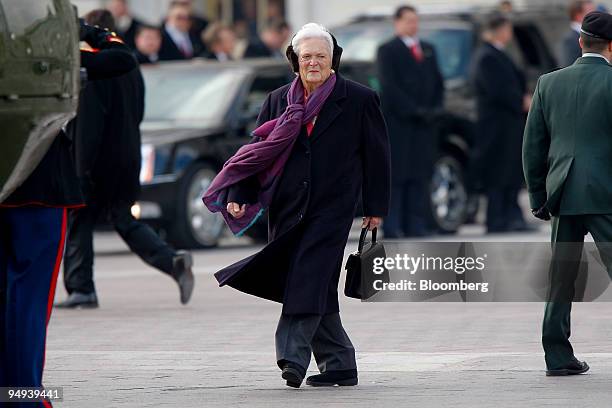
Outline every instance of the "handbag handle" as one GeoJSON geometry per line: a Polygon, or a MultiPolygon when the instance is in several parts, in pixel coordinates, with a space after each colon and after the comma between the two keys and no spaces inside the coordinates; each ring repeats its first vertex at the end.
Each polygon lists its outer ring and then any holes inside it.
{"type": "MultiPolygon", "coordinates": [[[[361,253],[363,248],[365,244],[365,240],[367,236],[368,231],[368,227],[364,227],[361,232],[358,247],[358,253],[361,253]]],[[[372,229],[372,244],[376,243],[377,232],[377,228],[372,229]]]]}

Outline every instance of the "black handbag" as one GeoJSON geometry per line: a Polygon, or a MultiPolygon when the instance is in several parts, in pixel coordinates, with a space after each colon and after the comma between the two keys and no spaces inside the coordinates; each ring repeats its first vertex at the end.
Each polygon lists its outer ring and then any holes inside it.
{"type": "Polygon", "coordinates": [[[383,271],[378,274],[374,274],[374,258],[380,258],[385,259],[386,255],[384,247],[382,243],[376,241],[377,232],[376,228],[372,230],[372,241],[368,247],[364,249],[368,228],[362,228],[358,246],[358,251],[350,255],[345,265],[346,273],[346,277],[344,293],[347,297],[355,298],[363,300],[367,300],[378,292],[374,287],[374,281],[379,280],[389,283],[389,272],[384,266],[384,261],[378,267],[382,267],[383,271]]]}

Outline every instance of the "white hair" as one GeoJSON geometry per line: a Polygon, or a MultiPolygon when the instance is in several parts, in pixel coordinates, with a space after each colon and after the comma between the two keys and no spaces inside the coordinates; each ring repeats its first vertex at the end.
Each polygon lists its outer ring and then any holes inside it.
{"type": "Polygon", "coordinates": [[[291,44],[296,54],[299,56],[299,52],[300,42],[305,39],[316,38],[320,38],[326,40],[329,46],[330,51],[330,55],[333,55],[333,42],[332,37],[328,30],[323,26],[319,24],[315,23],[308,23],[303,26],[296,34],[292,40],[291,44]]]}

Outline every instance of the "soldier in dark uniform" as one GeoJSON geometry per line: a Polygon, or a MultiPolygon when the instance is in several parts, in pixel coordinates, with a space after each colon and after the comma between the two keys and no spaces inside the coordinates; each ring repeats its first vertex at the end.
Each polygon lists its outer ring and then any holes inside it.
{"type": "Polygon", "coordinates": [[[612,258],[609,245],[612,240],[612,128],[610,113],[612,106],[612,16],[601,12],[591,12],[584,18],[579,39],[584,54],[571,66],[542,76],[538,81],[524,136],[523,163],[533,214],[538,218],[549,220],[552,213],[552,234],[553,262],[551,267],[549,295],[544,317],[542,337],[548,375],[567,375],[585,373],[590,368],[587,364],[576,359],[570,341],[570,314],[575,292],[575,284],[585,233],[591,233],[598,247],[601,257],[610,274],[612,270],[612,258]]]}
{"type": "MultiPolygon", "coordinates": [[[[68,232],[64,265],[64,284],[69,295],[67,299],[55,306],[68,308],[83,307],[98,307],[98,302],[93,279],[93,229],[101,215],[110,221],[128,246],[146,262],[174,279],[179,286],[180,300],[184,304],[189,301],[194,285],[194,278],[191,270],[192,258],[188,252],[174,250],[167,244],[147,225],[133,218],[131,208],[140,191],[139,177],[141,161],[139,126],[144,114],[144,82],[138,66],[123,75],[113,78],[90,81],[82,91],[76,118],[68,125],[68,131],[74,141],[76,167],[87,207],[68,211],[68,232]]],[[[94,10],[85,17],[89,24],[114,29],[112,14],[105,10],[94,10]]]]}
{"type": "MultiPolygon", "coordinates": [[[[54,140],[49,150],[30,176],[0,205],[0,296],[0,385],[15,387],[41,387],[45,355],[46,330],[50,317],[56,282],[63,253],[68,209],[83,207],[83,202],[70,151],[70,140],[62,130],[54,140]]],[[[125,45],[111,33],[83,25],[80,38],[99,51],[95,53],[81,53],[81,64],[92,78],[106,78],[122,74],[136,67],[137,63],[125,45]]],[[[48,400],[42,400],[37,404],[29,404],[28,406],[52,407],[48,400]]]]}
{"type": "Polygon", "coordinates": [[[438,66],[435,50],[432,45],[418,38],[418,17],[415,7],[403,6],[396,10],[394,21],[396,37],[379,47],[377,61],[381,92],[382,109],[388,126],[392,158],[392,191],[389,215],[385,220],[384,227],[385,237],[392,238],[427,235],[428,230],[428,217],[429,185],[436,156],[437,142],[431,121],[434,112],[442,107],[443,103],[444,82],[438,66]]]}
{"type": "Polygon", "coordinates": [[[476,151],[474,160],[488,199],[487,214],[487,231],[493,233],[529,230],[518,204],[518,195],[523,185],[523,177],[520,161],[522,140],[525,118],[530,99],[526,94],[526,82],[523,74],[504,50],[513,37],[513,27],[511,21],[504,14],[494,13],[489,17],[485,27],[484,42],[476,52],[471,69],[471,81],[475,90],[478,114],[476,151]]]}

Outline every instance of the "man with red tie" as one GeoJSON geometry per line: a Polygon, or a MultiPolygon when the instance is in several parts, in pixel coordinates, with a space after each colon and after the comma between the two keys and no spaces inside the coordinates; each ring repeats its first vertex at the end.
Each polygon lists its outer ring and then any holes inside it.
{"type": "Polygon", "coordinates": [[[432,124],[434,113],[443,107],[444,84],[433,46],[418,37],[419,19],[416,9],[411,6],[400,6],[394,16],[395,37],[381,46],[378,51],[378,74],[381,87],[381,99],[383,111],[388,126],[392,157],[392,191],[389,215],[385,220],[383,228],[387,238],[415,237],[427,235],[428,231],[428,188],[436,155],[437,146],[432,124]]]}

